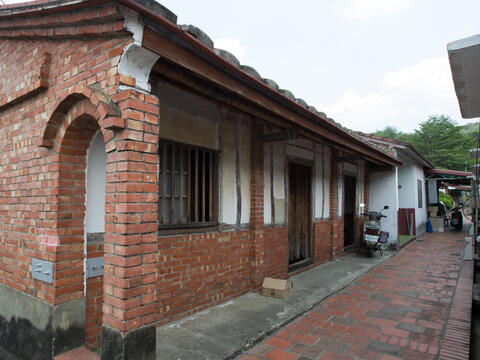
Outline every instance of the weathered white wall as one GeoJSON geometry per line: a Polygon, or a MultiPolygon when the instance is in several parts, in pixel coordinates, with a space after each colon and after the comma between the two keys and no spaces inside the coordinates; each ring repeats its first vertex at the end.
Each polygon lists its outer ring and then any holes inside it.
{"type": "Polygon", "coordinates": [[[91,142],[87,155],[86,197],[85,233],[104,232],[105,224],[105,196],[106,174],[106,153],[102,134],[100,130],[91,142]]]}
{"type": "Polygon", "coordinates": [[[380,211],[386,204],[390,208],[381,212],[388,217],[381,219],[382,230],[390,232],[388,243],[398,243],[398,227],[397,220],[398,202],[396,194],[397,190],[397,177],[395,170],[380,172],[369,172],[369,183],[370,187],[369,196],[369,209],[364,210],[380,211]]]}
{"type": "Polygon", "coordinates": [[[271,164],[272,149],[272,145],[267,143],[268,144],[264,144],[264,224],[272,224],[272,210],[271,212],[272,205],[271,186],[272,182],[271,169],[272,169],[271,164]]]}
{"type": "Polygon", "coordinates": [[[414,180],[413,166],[410,164],[404,164],[398,168],[398,180],[399,188],[398,192],[399,202],[399,208],[414,208],[416,207],[415,203],[416,199],[414,183],[413,178],[414,180]]]}
{"type": "Polygon", "coordinates": [[[288,141],[286,147],[286,152],[288,157],[312,161],[314,160],[313,148],[314,144],[308,140],[299,139],[297,140],[288,141]]]}
{"type": "Polygon", "coordinates": [[[337,184],[337,197],[338,201],[337,212],[337,217],[342,219],[343,215],[343,209],[344,199],[343,195],[344,175],[344,166],[343,168],[344,163],[339,163],[337,166],[338,179],[337,184]]]}
{"type": "Polygon", "coordinates": [[[363,160],[358,160],[357,163],[357,167],[356,190],[356,195],[357,193],[356,202],[356,213],[359,217],[362,211],[360,204],[365,203],[365,161],[363,160]]]}
{"type": "Polygon", "coordinates": [[[286,159],[285,142],[275,142],[273,143],[264,144],[264,218],[265,224],[273,224],[272,202],[275,213],[275,224],[280,225],[286,224],[286,196],[285,192],[286,176],[285,169],[286,159]],[[273,199],[272,196],[272,185],[273,187],[273,199]]]}
{"type": "Polygon", "coordinates": [[[329,219],[330,195],[330,148],[316,143],[315,150],[315,173],[314,192],[315,202],[314,200],[315,208],[315,219],[329,219]]]}
{"type": "Polygon", "coordinates": [[[415,197],[415,211],[416,233],[417,236],[421,235],[426,232],[427,210],[426,204],[425,181],[424,172],[423,167],[415,164],[413,166],[415,197]],[[418,203],[417,180],[421,180],[422,184],[421,186],[422,196],[422,205],[419,209],[418,203]]]}
{"type": "Polygon", "coordinates": [[[274,196],[275,220],[276,225],[283,225],[287,223],[286,208],[286,203],[287,203],[285,190],[286,178],[285,180],[286,172],[285,168],[286,164],[286,148],[285,143],[273,143],[273,178],[274,196]]]}
{"type": "Polygon", "coordinates": [[[192,145],[218,150],[219,148],[218,126],[220,118],[220,112],[217,105],[200,97],[168,84],[164,83],[157,83],[155,90],[159,98],[160,108],[159,138],[166,139],[192,145]]]}
{"type": "Polygon", "coordinates": [[[398,192],[399,202],[399,208],[415,208],[415,214],[416,232],[417,236],[423,234],[426,230],[427,213],[426,204],[425,180],[423,167],[419,165],[409,163],[411,164],[403,164],[399,169],[399,184],[401,187],[398,192]],[[417,179],[422,181],[422,208],[418,207],[417,179]]]}
{"type": "Polygon", "coordinates": [[[237,208],[237,201],[235,167],[235,119],[228,117],[223,117],[221,125],[221,141],[222,147],[221,151],[222,165],[221,171],[222,177],[221,210],[221,217],[220,222],[227,224],[236,224],[237,208]]]}
{"type": "Polygon", "coordinates": [[[239,140],[240,172],[240,177],[242,201],[241,218],[241,224],[247,224],[250,222],[250,203],[251,197],[250,193],[251,187],[251,124],[250,119],[240,116],[240,129],[239,140]]]}

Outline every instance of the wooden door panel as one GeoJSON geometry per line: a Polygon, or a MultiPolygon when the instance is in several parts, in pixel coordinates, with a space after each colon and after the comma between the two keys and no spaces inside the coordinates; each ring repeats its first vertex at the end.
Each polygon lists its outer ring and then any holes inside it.
{"type": "Polygon", "coordinates": [[[296,263],[307,259],[311,257],[311,177],[312,174],[311,167],[294,163],[289,163],[289,187],[288,210],[289,264],[296,263]]]}
{"type": "Polygon", "coordinates": [[[344,176],[344,247],[350,246],[354,244],[355,234],[355,212],[356,190],[356,178],[352,176],[344,176]]]}

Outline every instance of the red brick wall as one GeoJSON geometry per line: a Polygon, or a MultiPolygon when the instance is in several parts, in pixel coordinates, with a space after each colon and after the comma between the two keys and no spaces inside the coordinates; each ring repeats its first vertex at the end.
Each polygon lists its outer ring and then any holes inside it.
{"type": "MultiPolygon", "coordinates": [[[[73,157],[61,156],[49,149],[38,146],[48,120],[61,99],[73,91],[73,85],[93,85],[107,94],[116,92],[115,80],[116,64],[128,39],[122,31],[116,38],[62,40],[58,39],[47,40],[34,38],[36,30],[26,30],[32,32],[29,40],[17,39],[13,41],[4,38],[0,39],[0,63],[5,65],[12,72],[0,74],[3,92],[12,93],[22,102],[1,103],[0,116],[1,121],[0,134],[0,282],[6,285],[54,304],[68,301],[83,296],[83,228],[82,220],[84,209],[81,199],[84,195],[84,173],[85,161],[81,154],[73,161],[73,157]],[[55,276],[53,285],[31,279],[31,258],[55,261],[55,276]],[[27,85],[39,77],[39,70],[43,78],[47,78],[48,88],[38,92],[15,92],[15,81],[11,82],[5,78],[22,78],[27,85]],[[49,53],[50,66],[42,70],[34,59],[41,59],[49,53]],[[70,170],[76,173],[75,177],[60,179],[60,169],[65,173],[70,170]],[[78,206],[73,204],[71,192],[77,185],[78,206]]],[[[88,10],[95,12],[96,16],[108,18],[117,11],[115,7],[110,7],[100,15],[96,9],[88,10]]],[[[1,31],[7,37],[16,30],[1,31]]],[[[64,30],[81,32],[79,28],[72,27],[64,30]]],[[[8,24],[12,30],[16,24],[12,22],[8,24]]],[[[77,12],[77,16],[84,16],[84,12],[77,12]]],[[[109,21],[105,19],[105,26],[110,26],[109,21]]],[[[89,141],[81,137],[76,140],[89,141]]],[[[0,29],[4,26],[0,20],[0,29]]],[[[55,18],[54,14],[46,16],[55,18]]]]}
{"type": "MultiPolygon", "coordinates": [[[[86,313],[85,336],[85,342],[87,347],[100,347],[101,343],[101,332],[103,309],[102,311],[103,303],[103,276],[98,276],[87,279],[86,300],[86,313]]],[[[103,257],[103,250],[104,246],[103,243],[96,243],[90,244],[87,245],[87,258],[103,257]]]]}
{"type": "Polygon", "coordinates": [[[319,265],[328,261],[332,260],[332,222],[328,220],[323,221],[313,222],[313,236],[314,258],[315,264],[319,265]]]}
{"type": "Polygon", "coordinates": [[[288,258],[289,254],[288,241],[288,227],[270,227],[264,229],[265,257],[265,277],[271,277],[285,279],[288,277],[288,258]]]}
{"type": "Polygon", "coordinates": [[[409,235],[406,215],[404,210],[406,210],[408,218],[408,222],[411,222],[410,227],[412,230],[412,234],[415,234],[416,230],[415,219],[415,209],[413,208],[402,208],[398,210],[397,214],[397,218],[398,234],[401,235],[409,235]]]}
{"type": "Polygon", "coordinates": [[[158,237],[158,275],[157,286],[159,294],[156,315],[159,325],[208,308],[249,291],[251,283],[251,231],[232,231],[189,235],[158,237]]]}

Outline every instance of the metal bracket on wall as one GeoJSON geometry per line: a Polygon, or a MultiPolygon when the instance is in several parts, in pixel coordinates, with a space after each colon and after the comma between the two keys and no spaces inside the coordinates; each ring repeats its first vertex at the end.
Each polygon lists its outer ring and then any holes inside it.
{"type": "Polygon", "coordinates": [[[33,258],[32,261],[32,278],[35,279],[48,283],[52,284],[53,282],[53,263],[50,261],[42,260],[33,258]]]}
{"type": "Polygon", "coordinates": [[[87,278],[97,277],[98,276],[102,276],[104,273],[104,257],[97,257],[95,258],[88,258],[87,261],[87,278]]]}

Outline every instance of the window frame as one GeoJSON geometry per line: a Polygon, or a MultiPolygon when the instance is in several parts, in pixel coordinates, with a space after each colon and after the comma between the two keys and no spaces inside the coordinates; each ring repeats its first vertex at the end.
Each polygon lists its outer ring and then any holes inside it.
{"type": "Polygon", "coordinates": [[[419,209],[422,209],[423,207],[423,192],[422,190],[423,184],[421,179],[417,179],[417,205],[419,209]]]}
{"type": "Polygon", "coordinates": [[[158,226],[159,230],[193,229],[198,228],[212,228],[219,225],[218,217],[219,211],[219,174],[220,152],[217,150],[166,139],[160,139],[158,150],[159,157],[158,162],[158,226]],[[186,153],[191,155],[186,155],[187,169],[184,169],[184,162],[179,160],[180,168],[176,168],[175,158],[177,147],[181,158],[186,153]],[[166,203],[168,198],[172,199],[170,219],[166,219],[166,203]],[[175,219],[175,199],[180,199],[178,212],[181,220],[175,219]],[[167,194],[167,176],[171,176],[171,193],[167,194]],[[187,175],[186,194],[183,194],[183,175],[187,175]],[[168,147],[170,147],[170,169],[166,169],[168,147]],[[186,199],[187,205],[185,219],[183,212],[183,203],[182,199],[186,199]],[[178,196],[176,192],[175,178],[178,174],[178,196]],[[191,159],[194,151],[195,160],[191,159]],[[194,169],[194,175],[192,175],[192,164],[194,169]],[[190,212],[193,207],[194,215],[190,212]],[[198,221],[189,221],[193,218],[198,221]],[[208,186],[208,195],[206,192],[208,186]]]}

